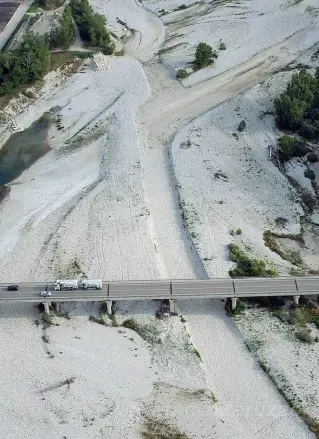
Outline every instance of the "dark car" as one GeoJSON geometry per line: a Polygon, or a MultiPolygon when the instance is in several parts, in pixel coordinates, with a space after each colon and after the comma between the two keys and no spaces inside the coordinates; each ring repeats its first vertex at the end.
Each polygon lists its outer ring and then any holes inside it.
{"type": "Polygon", "coordinates": [[[9,285],[7,289],[9,291],[17,291],[19,290],[19,286],[17,285],[9,285]]]}

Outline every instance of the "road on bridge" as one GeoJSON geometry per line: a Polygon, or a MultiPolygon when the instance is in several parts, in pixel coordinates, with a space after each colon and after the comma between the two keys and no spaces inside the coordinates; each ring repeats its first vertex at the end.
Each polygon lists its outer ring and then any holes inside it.
{"type": "Polygon", "coordinates": [[[182,299],[211,298],[228,298],[274,296],[287,296],[314,295],[319,293],[319,276],[298,278],[291,277],[271,278],[212,279],[198,280],[165,280],[143,281],[122,281],[114,282],[104,281],[102,290],[86,290],[80,289],[72,291],[54,291],[54,282],[20,283],[18,291],[7,291],[9,284],[5,283],[0,284],[0,302],[10,302],[15,301],[36,303],[46,301],[54,301],[58,302],[69,301],[89,301],[122,300],[182,299]],[[44,298],[39,294],[46,289],[51,292],[51,296],[44,298]]]}

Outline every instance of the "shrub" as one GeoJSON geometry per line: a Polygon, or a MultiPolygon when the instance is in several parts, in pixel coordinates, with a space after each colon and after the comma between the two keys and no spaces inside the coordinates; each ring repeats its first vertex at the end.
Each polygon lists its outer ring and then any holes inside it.
{"type": "Polygon", "coordinates": [[[307,160],[311,163],[313,163],[318,162],[318,158],[317,154],[316,154],[313,152],[309,153],[307,156],[307,160]]]}
{"type": "Polygon", "coordinates": [[[313,171],[309,169],[308,169],[304,171],[304,176],[309,179],[311,180],[315,180],[315,175],[314,171],[313,171]]]}
{"type": "Polygon", "coordinates": [[[45,313],[44,312],[42,319],[43,317],[43,325],[44,329],[45,329],[51,326],[52,324],[53,326],[53,322],[49,314],[45,313]]]}
{"type": "Polygon", "coordinates": [[[180,69],[177,71],[176,78],[179,79],[184,79],[188,77],[189,75],[185,69],[180,69]]]}
{"type": "Polygon", "coordinates": [[[296,334],[295,334],[298,339],[303,342],[306,343],[310,344],[314,342],[314,340],[310,333],[307,329],[303,328],[296,332],[296,334]]]}
{"type": "Polygon", "coordinates": [[[242,229],[241,228],[237,228],[236,230],[236,234],[239,235],[243,234],[242,233],[242,229]]]}
{"type": "Polygon", "coordinates": [[[246,123],[243,119],[239,124],[238,128],[236,129],[240,132],[242,132],[246,127],[246,123]]]}
{"type": "Polygon", "coordinates": [[[279,145],[280,156],[283,161],[287,161],[293,157],[301,157],[305,155],[308,151],[308,147],[304,141],[295,137],[286,135],[281,136],[278,141],[279,145]]]}
{"type": "Polygon", "coordinates": [[[267,269],[266,264],[264,261],[257,259],[251,258],[242,250],[235,244],[232,243],[228,246],[230,254],[230,260],[237,263],[237,267],[234,269],[229,271],[230,277],[251,277],[255,276],[262,277],[271,277],[278,276],[278,272],[273,268],[267,269]]]}
{"type": "Polygon", "coordinates": [[[224,42],[221,42],[219,46],[219,50],[226,50],[226,46],[224,42]]]}
{"type": "Polygon", "coordinates": [[[135,320],[133,319],[128,319],[124,321],[122,325],[124,326],[122,327],[125,327],[135,331],[136,332],[138,332],[138,326],[135,320]]]}
{"type": "Polygon", "coordinates": [[[213,51],[213,50],[211,46],[203,42],[200,42],[197,47],[195,55],[195,61],[194,63],[195,67],[195,71],[213,64],[213,60],[218,58],[217,52],[213,51]]]}
{"type": "Polygon", "coordinates": [[[89,318],[89,320],[102,325],[105,325],[105,323],[103,319],[101,318],[99,319],[92,315],[90,315],[89,318]]]}
{"type": "Polygon", "coordinates": [[[101,302],[99,309],[99,311],[101,315],[109,313],[107,312],[108,310],[107,303],[105,302],[101,302]]]}
{"type": "Polygon", "coordinates": [[[310,122],[308,121],[306,121],[302,123],[300,128],[298,131],[299,135],[303,137],[308,140],[312,140],[316,139],[318,132],[318,131],[314,125],[310,122]]]}
{"type": "Polygon", "coordinates": [[[183,4],[179,6],[175,9],[178,10],[183,10],[187,9],[188,6],[185,4],[183,4]]]}

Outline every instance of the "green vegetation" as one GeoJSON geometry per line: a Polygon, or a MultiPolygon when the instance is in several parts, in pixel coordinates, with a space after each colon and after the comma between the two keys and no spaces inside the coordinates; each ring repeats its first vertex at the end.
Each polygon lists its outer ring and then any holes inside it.
{"type": "Polygon", "coordinates": [[[89,0],[70,0],[70,6],[74,20],[79,30],[81,37],[86,43],[95,47],[101,47],[103,54],[112,54],[114,51],[114,44],[111,40],[110,35],[105,26],[106,24],[106,20],[104,16],[94,12],[88,1],[89,0]]]}
{"type": "Polygon", "coordinates": [[[278,276],[277,270],[273,268],[267,268],[266,263],[262,260],[251,258],[242,250],[235,244],[232,243],[228,246],[230,254],[230,260],[237,263],[237,267],[234,269],[229,271],[230,277],[252,277],[256,276],[261,277],[271,277],[278,276]]]}
{"type": "Polygon", "coordinates": [[[189,75],[185,69],[180,69],[177,71],[176,78],[180,80],[187,78],[189,75]]]}
{"type": "Polygon", "coordinates": [[[53,325],[53,322],[49,314],[45,313],[44,312],[42,317],[43,319],[43,329],[46,329],[52,325],[53,325]]]}
{"type": "Polygon", "coordinates": [[[312,152],[307,155],[307,159],[310,163],[314,163],[318,162],[318,157],[316,153],[312,152]]]}
{"type": "Polygon", "coordinates": [[[43,76],[43,75],[48,69],[50,62],[50,52],[45,40],[43,37],[29,33],[25,38],[19,49],[15,51],[0,52],[0,96],[11,92],[21,86],[35,81],[43,76]]]}
{"type": "Polygon", "coordinates": [[[319,313],[318,309],[309,307],[300,307],[293,309],[293,310],[290,315],[290,320],[289,318],[288,323],[290,323],[294,325],[304,326],[309,323],[313,323],[319,330],[319,313]]]}
{"type": "Polygon", "coordinates": [[[263,237],[266,246],[271,250],[278,254],[282,259],[290,261],[292,264],[301,266],[303,265],[303,261],[300,255],[300,251],[284,251],[278,243],[276,238],[286,238],[293,239],[302,243],[304,243],[302,235],[282,235],[274,233],[269,230],[264,232],[263,237]]]}
{"type": "Polygon", "coordinates": [[[189,439],[187,435],[181,432],[176,428],[172,426],[164,420],[159,420],[159,419],[147,416],[145,418],[141,437],[144,439],[189,439]]]}
{"type": "Polygon", "coordinates": [[[130,329],[134,331],[142,338],[149,343],[161,343],[160,334],[160,332],[155,325],[156,323],[154,325],[150,324],[141,324],[132,318],[124,321],[122,325],[124,327],[130,329]]]}
{"type": "Polygon", "coordinates": [[[64,10],[63,14],[60,19],[59,24],[56,28],[52,30],[49,36],[50,46],[53,48],[60,47],[66,49],[75,41],[75,30],[71,10],[68,5],[64,10]]]}
{"type": "Polygon", "coordinates": [[[314,341],[314,339],[311,334],[310,331],[305,328],[301,328],[303,329],[298,330],[295,334],[298,339],[304,343],[312,344],[314,341]]]}
{"type": "Polygon", "coordinates": [[[183,10],[188,9],[186,8],[190,7],[185,4],[183,4],[179,6],[175,9],[174,10],[174,11],[183,10]]]}
{"type": "Polygon", "coordinates": [[[218,58],[216,51],[213,51],[212,47],[204,42],[200,42],[197,47],[195,55],[195,59],[194,63],[195,71],[213,64],[214,60],[218,58]]]}
{"type": "Polygon", "coordinates": [[[226,46],[224,42],[221,42],[219,46],[219,50],[226,50],[226,46]]]}
{"type": "Polygon", "coordinates": [[[239,124],[238,128],[236,129],[240,132],[241,132],[246,128],[246,124],[245,120],[242,120],[239,124]]]}
{"type": "Polygon", "coordinates": [[[309,179],[311,180],[315,180],[315,174],[313,170],[309,169],[308,169],[304,171],[304,176],[309,179]]]}
{"type": "Polygon", "coordinates": [[[243,314],[245,310],[245,307],[244,303],[241,299],[237,299],[236,308],[234,311],[232,308],[232,302],[231,298],[228,298],[226,301],[225,309],[229,316],[234,316],[243,314]]]}
{"type": "Polygon", "coordinates": [[[99,319],[92,315],[90,315],[89,318],[90,321],[103,325],[105,325],[105,323],[103,319],[101,318],[99,319]]]}
{"type": "Polygon", "coordinates": [[[168,14],[168,13],[164,8],[160,10],[159,11],[160,16],[163,16],[168,14]]]}
{"type": "Polygon", "coordinates": [[[107,308],[107,303],[105,302],[101,302],[99,309],[99,311],[101,315],[106,314],[108,314],[107,310],[108,306],[107,308]]]}
{"type": "Polygon", "coordinates": [[[298,73],[293,75],[287,87],[286,91],[279,96],[275,101],[275,107],[279,125],[281,128],[296,131],[301,136],[309,140],[315,140],[319,134],[319,67],[317,69],[315,77],[305,70],[302,70],[298,73]]]}
{"type": "Polygon", "coordinates": [[[243,234],[242,233],[242,229],[241,228],[237,228],[236,230],[236,234],[239,235],[243,234]]]}
{"type": "Polygon", "coordinates": [[[282,161],[287,161],[294,157],[301,157],[305,155],[310,150],[307,146],[305,141],[292,136],[284,135],[278,139],[279,147],[280,157],[282,161]]]}
{"type": "Polygon", "coordinates": [[[64,2],[64,0],[38,0],[34,3],[36,4],[42,8],[48,10],[56,9],[57,8],[61,6],[64,2]]]}

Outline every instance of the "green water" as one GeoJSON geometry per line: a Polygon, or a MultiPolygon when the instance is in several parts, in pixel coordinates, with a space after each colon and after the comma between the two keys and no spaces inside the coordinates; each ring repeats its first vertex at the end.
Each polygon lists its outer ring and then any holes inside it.
{"type": "Polygon", "coordinates": [[[28,168],[40,158],[50,151],[50,147],[47,141],[48,130],[52,122],[52,112],[48,112],[43,114],[40,119],[36,121],[28,128],[23,131],[11,135],[0,151],[0,187],[14,180],[22,174],[22,172],[28,168]]]}

